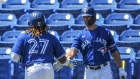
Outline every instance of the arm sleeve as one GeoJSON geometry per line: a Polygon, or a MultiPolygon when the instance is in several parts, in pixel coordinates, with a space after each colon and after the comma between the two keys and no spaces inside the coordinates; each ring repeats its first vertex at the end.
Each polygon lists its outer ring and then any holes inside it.
{"type": "Polygon", "coordinates": [[[80,38],[80,34],[76,36],[73,41],[71,48],[77,50],[78,52],[81,48],[80,38]]]}
{"type": "Polygon", "coordinates": [[[11,59],[17,62],[21,60],[20,59],[23,57],[21,55],[24,47],[23,38],[23,34],[20,34],[17,39],[12,48],[11,57],[11,59]]]}
{"type": "Polygon", "coordinates": [[[113,36],[112,36],[110,31],[108,31],[108,37],[107,44],[111,53],[116,52],[114,51],[118,51],[117,46],[114,40],[113,36]]]}

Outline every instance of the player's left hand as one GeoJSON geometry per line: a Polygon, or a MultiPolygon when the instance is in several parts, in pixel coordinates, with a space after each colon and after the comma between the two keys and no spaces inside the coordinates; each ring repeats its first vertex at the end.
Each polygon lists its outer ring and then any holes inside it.
{"type": "Polygon", "coordinates": [[[53,63],[53,66],[55,71],[59,71],[63,66],[58,60],[57,62],[53,63]]]}
{"type": "Polygon", "coordinates": [[[120,68],[119,69],[119,73],[120,79],[126,79],[127,74],[124,69],[120,68]]]}

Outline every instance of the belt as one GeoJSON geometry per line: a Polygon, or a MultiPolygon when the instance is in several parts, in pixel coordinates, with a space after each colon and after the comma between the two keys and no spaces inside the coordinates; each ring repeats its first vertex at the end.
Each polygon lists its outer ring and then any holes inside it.
{"type": "Polygon", "coordinates": [[[28,65],[26,65],[26,68],[28,68],[35,65],[42,65],[46,63],[40,62],[36,62],[28,65]]]}
{"type": "Polygon", "coordinates": [[[97,70],[101,69],[101,68],[106,66],[108,63],[109,62],[106,62],[102,64],[97,66],[91,66],[87,65],[86,68],[93,70],[97,70]]]}

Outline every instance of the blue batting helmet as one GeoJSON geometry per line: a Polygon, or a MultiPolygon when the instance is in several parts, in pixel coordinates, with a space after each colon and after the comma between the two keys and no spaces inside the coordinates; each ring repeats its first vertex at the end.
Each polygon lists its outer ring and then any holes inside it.
{"type": "Polygon", "coordinates": [[[30,25],[28,26],[42,26],[46,24],[44,15],[40,12],[32,12],[30,15],[30,19],[28,24],[30,25]]]}
{"type": "Polygon", "coordinates": [[[87,8],[83,8],[81,13],[82,15],[80,16],[92,16],[91,20],[89,20],[88,25],[91,25],[95,23],[96,19],[96,10],[95,12],[94,8],[90,7],[85,7],[87,8]]]}
{"type": "Polygon", "coordinates": [[[81,14],[82,12],[82,16],[96,16],[96,12],[95,12],[94,8],[88,7],[84,8],[83,7],[81,14]]]}

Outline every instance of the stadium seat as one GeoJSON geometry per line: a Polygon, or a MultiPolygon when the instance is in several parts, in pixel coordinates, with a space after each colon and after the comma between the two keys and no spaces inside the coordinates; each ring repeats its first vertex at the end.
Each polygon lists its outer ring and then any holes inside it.
{"type": "Polygon", "coordinates": [[[119,2],[116,10],[114,10],[114,12],[119,13],[127,13],[131,14],[134,19],[139,13],[140,3],[139,5],[140,1],[136,0],[121,0],[120,3],[119,2]]]}
{"type": "Polygon", "coordinates": [[[30,14],[24,14],[17,20],[17,24],[14,26],[15,30],[25,30],[29,28],[28,23],[28,22],[30,18],[30,14]]]}
{"type": "Polygon", "coordinates": [[[86,26],[83,20],[83,17],[80,15],[82,14],[78,15],[78,16],[75,20],[75,22],[72,26],[71,28],[74,30],[81,30],[85,28],[86,26]]]}
{"type": "Polygon", "coordinates": [[[140,14],[136,16],[136,19],[135,17],[133,24],[129,27],[133,30],[139,30],[140,28],[140,14]]]}
{"type": "Polygon", "coordinates": [[[55,10],[59,8],[59,5],[58,0],[34,0],[31,4],[31,8],[36,8],[41,9],[41,8],[45,9],[49,9],[53,8],[55,10]]]}
{"type": "Polygon", "coordinates": [[[139,44],[140,46],[140,40],[139,42],[140,38],[140,34],[139,36],[140,32],[140,30],[126,30],[123,32],[122,33],[120,36],[118,41],[117,42],[118,46],[121,47],[132,47],[136,53],[137,51],[138,53],[139,48],[140,50],[139,44]]]}
{"type": "Polygon", "coordinates": [[[89,3],[93,0],[87,0],[88,4],[89,3]]]}
{"type": "MultiPolygon", "coordinates": [[[[83,17],[80,15],[82,14],[78,15],[78,16],[75,20],[74,26],[73,24],[71,28],[74,30],[83,30],[86,26],[83,20],[83,17]]],[[[99,26],[103,26],[102,25],[104,21],[104,19],[101,14],[97,13],[96,16],[96,20],[95,24],[99,26]]]]}
{"type": "MultiPolygon", "coordinates": [[[[125,79],[133,79],[131,77],[133,76],[131,75],[135,73],[133,71],[135,70],[133,69],[134,67],[133,64],[134,66],[133,60],[134,62],[135,58],[136,53],[135,53],[133,48],[129,47],[118,47],[118,52],[119,50],[122,61],[122,68],[124,68],[127,73],[127,78],[125,79]]],[[[119,74],[118,68],[112,56],[111,55],[110,65],[111,63],[111,68],[113,72],[113,75],[114,79],[119,79],[119,75],[118,72],[119,74]]]]}
{"type": "Polygon", "coordinates": [[[133,23],[133,19],[131,15],[127,13],[111,13],[113,14],[109,14],[105,19],[104,22],[103,27],[108,28],[108,29],[117,31],[118,36],[119,35],[125,30],[129,29],[130,25],[133,23]]]}
{"type": "Polygon", "coordinates": [[[127,13],[111,13],[113,14],[109,14],[105,19],[104,25],[105,24],[112,24],[116,25],[125,24],[131,25],[133,23],[133,19],[131,15],[127,13]]]}
{"type": "Polygon", "coordinates": [[[82,8],[89,6],[88,5],[87,1],[85,0],[64,0],[60,3],[60,7],[57,11],[56,9],[56,12],[61,13],[70,13],[75,17],[73,18],[77,18],[77,17],[81,12],[82,8]]]}
{"type": "Polygon", "coordinates": [[[28,11],[31,13],[35,11],[41,11],[45,16],[47,18],[52,14],[56,11],[55,10],[59,8],[59,5],[58,0],[35,0],[31,3],[31,7],[28,11]]]}
{"type": "Polygon", "coordinates": [[[93,7],[96,11],[98,13],[102,14],[105,19],[107,15],[112,13],[116,7],[117,4],[115,0],[99,0],[101,1],[97,0],[93,0],[89,3],[89,7],[93,7]]]}
{"type": "Polygon", "coordinates": [[[31,3],[35,0],[29,0],[30,4],[31,3]]]}
{"type": "Polygon", "coordinates": [[[4,0],[6,1],[3,5],[2,3],[2,8],[0,9],[1,13],[12,13],[16,15],[16,18],[18,18],[27,11],[28,8],[30,8],[30,4],[29,0],[13,0],[15,1],[9,0],[4,0]]]}
{"type": "MultiPolygon", "coordinates": [[[[123,62],[126,62],[122,64],[124,64],[124,68],[127,73],[127,78],[125,79],[132,79],[131,76],[131,63],[128,61],[130,61],[130,57],[123,57],[121,58],[123,62]]],[[[112,72],[113,72],[113,76],[114,78],[112,79],[120,79],[119,76],[119,71],[117,66],[113,58],[112,57],[110,61],[112,72]]]]}
{"type": "Polygon", "coordinates": [[[0,47],[0,59],[9,59],[10,58],[11,48],[5,47],[0,47]]]}
{"type": "Polygon", "coordinates": [[[0,59],[0,79],[12,79],[11,76],[11,63],[9,62],[10,60],[10,58],[6,59],[0,59]]]}
{"type": "Polygon", "coordinates": [[[2,4],[2,8],[17,8],[18,9],[23,8],[28,9],[30,7],[30,3],[29,0],[19,0],[21,1],[17,0],[12,1],[10,0],[6,0],[4,4],[2,4]]]}
{"type": "Polygon", "coordinates": [[[117,4],[118,3],[122,0],[116,0],[117,4]]]}
{"type": "Polygon", "coordinates": [[[121,57],[126,57],[124,56],[129,57],[130,57],[131,60],[135,59],[136,55],[136,52],[134,52],[134,49],[130,47],[118,47],[118,49],[120,53],[121,57]]]}
{"type": "Polygon", "coordinates": [[[2,4],[6,2],[3,0],[0,4],[0,10],[2,8],[2,4]]]}
{"type": "Polygon", "coordinates": [[[2,13],[4,14],[0,14],[0,24],[1,26],[10,25],[11,27],[12,28],[17,22],[16,16],[14,14],[8,13],[2,13]]]}
{"type": "Polygon", "coordinates": [[[59,4],[60,3],[64,0],[58,0],[59,4]]]}
{"type": "Polygon", "coordinates": [[[13,30],[11,28],[11,25],[7,24],[9,25],[5,24],[4,25],[0,25],[0,36],[1,36],[7,31],[13,30]]]}
{"type": "Polygon", "coordinates": [[[95,24],[99,26],[102,26],[104,23],[104,19],[102,15],[98,13],[96,13],[96,20],[95,24]]]}
{"type": "Polygon", "coordinates": [[[11,72],[12,68],[11,63],[10,60],[11,55],[10,57],[11,49],[10,48],[4,47],[0,47],[0,79],[11,79],[12,71],[11,72]]]}
{"type": "Polygon", "coordinates": [[[140,39],[140,30],[126,30],[120,35],[120,39],[118,40],[123,41],[139,41],[140,39]]]}
{"type": "Polygon", "coordinates": [[[118,41],[118,37],[120,36],[118,36],[116,31],[114,30],[110,30],[111,33],[113,37],[116,42],[118,41]]]}
{"type": "Polygon", "coordinates": [[[60,36],[58,35],[57,31],[53,30],[48,30],[49,33],[53,35],[59,40],[60,36]]]}
{"type": "Polygon", "coordinates": [[[10,47],[11,48],[16,40],[18,36],[22,31],[7,31],[2,35],[0,43],[0,47],[10,47]]]}
{"type": "Polygon", "coordinates": [[[140,57],[136,57],[136,60],[134,66],[134,75],[132,79],[140,79],[140,57]]]}
{"type": "Polygon", "coordinates": [[[0,14],[0,35],[2,36],[4,32],[12,30],[13,26],[16,24],[17,20],[14,14],[8,13],[4,13],[6,14],[0,14]]]}
{"type": "Polygon", "coordinates": [[[74,24],[75,19],[74,19],[72,14],[66,13],[54,13],[56,14],[52,14],[48,17],[47,21],[47,25],[50,26],[50,30],[54,30],[58,32],[59,36],[60,35],[65,31],[70,29],[68,28],[70,28],[72,24],[74,24]]]}
{"type": "Polygon", "coordinates": [[[55,74],[55,79],[71,79],[72,75],[71,72],[71,68],[70,68],[66,66],[65,66],[57,72],[55,72],[56,76],[55,74]]]}
{"type": "Polygon", "coordinates": [[[26,79],[25,76],[25,69],[21,63],[14,63],[14,78],[17,79],[26,79]],[[17,75],[18,73],[19,75],[17,75]],[[21,74],[19,74],[19,73],[20,73],[21,74]]]}
{"type": "Polygon", "coordinates": [[[74,66],[73,72],[73,76],[72,79],[84,79],[84,75],[85,67],[83,64],[83,61],[81,60],[77,60],[77,64],[75,68],[74,66]]]}
{"type": "Polygon", "coordinates": [[[70,47],[74,38],[76,38],[74,37],[82,31],[80,30],[75,30],[71,31],[67,31],[63,32],[61,36],[60,37],[60,43],[61,43],[63,47],[70,47]]]}
{"type": "Polygon", "coordinates": [[[136,57],[140,57],[140,49],[139,49],[136,55],[136,57]]]}
{"type": "Polygon", "coordinates": [[[1,39],[1,41],[10,41],[8,42],[12,41],[10,42],[15,42],[17,37],[18,37],[18,35],[23,31],[6,31],[3,35],[1,39]]]}

